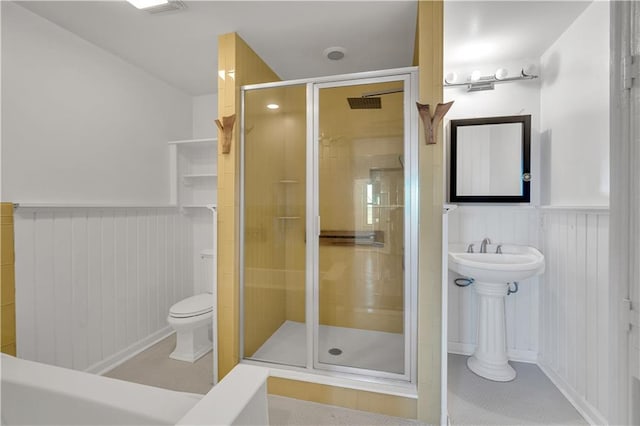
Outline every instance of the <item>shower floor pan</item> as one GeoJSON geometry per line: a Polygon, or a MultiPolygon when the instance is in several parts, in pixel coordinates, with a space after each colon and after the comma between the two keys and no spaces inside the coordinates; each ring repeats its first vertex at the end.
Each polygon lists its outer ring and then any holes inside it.
{"type": "MultiPolygon", "coordinates": [[[[404,363],[404,339],[402,334],[331,326],[330,326],[319,325],[319,359],[320,363],[360,368],[402,374],[404,363]]],[[[286,321],[281,326],[250,358],[256,360],[288,365],[304,367],[306,363],[306,324],[298,322],[286,321]]]]}

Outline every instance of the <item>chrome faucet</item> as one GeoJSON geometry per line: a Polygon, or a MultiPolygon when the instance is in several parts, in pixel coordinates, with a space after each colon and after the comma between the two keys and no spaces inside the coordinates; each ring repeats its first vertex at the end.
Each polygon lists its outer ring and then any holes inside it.
{"type": "Polygon", "coordinates": [[[467,249],[467,253],[474,253],[473,249],[474,245],[472,242],[471,245],[470,243],[467,249]]]}
{"type": "Polygon", "coordinates": [[[488,238],[486,238],[482,240],[480,249],[480,253],[487,253],[486,248],[488,244],[491,244],[491,240],[488,238]]]}

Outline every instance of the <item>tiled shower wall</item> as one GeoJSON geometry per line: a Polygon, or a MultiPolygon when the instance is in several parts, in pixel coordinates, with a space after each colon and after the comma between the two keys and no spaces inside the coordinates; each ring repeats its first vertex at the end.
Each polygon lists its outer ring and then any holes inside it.
{"type": "Polygon", "coordinates": [[[80,370],[99,371],[133,350],[170,332],[166,319],[169,308],[173,303],[193,294],[192,248],[189,219],[176,208],[84,208],[80,207],[50,208],[18,207],[15,216],[17,352],[22,358],[80,370]]]}

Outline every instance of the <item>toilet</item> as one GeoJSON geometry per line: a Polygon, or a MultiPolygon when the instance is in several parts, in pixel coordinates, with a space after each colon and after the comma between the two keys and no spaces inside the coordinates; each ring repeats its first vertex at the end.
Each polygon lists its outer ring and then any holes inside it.
{"type": "MultiPolygon", "coordinates": [[[[167,320],[176,332],[176,347],[169,357],[176,360],[185,361],[193,363],[213,349],[211,334],[213,311],[213,279],[207,279],[208,292],[195,295],[182,300],[171,306],[167,320]]],[[[201,256],[205,268],[211,265],[212,257],[204,253],[201,256]]],[[[205,278],[212,274],[206,273],[205,278]]]]}

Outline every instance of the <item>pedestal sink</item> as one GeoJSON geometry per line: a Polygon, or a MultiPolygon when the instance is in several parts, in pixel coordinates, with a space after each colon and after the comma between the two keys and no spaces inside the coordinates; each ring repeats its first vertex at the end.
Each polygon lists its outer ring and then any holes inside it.
{"type": "MultiPolygon", "coordinates": [[[[505,305],[504,297],[508,294],[509,284],[541,274],[545,267],[544,257],[536,248],[517,245],[501,245],[499,251],[497,245],[488,244],[485,253],[467,253],[467,245],[451,245],[448,257],[449,269],[461,275],[474,279],[473,285],[478,295],[479,306],[477,346],[474,353],[467,361],[468,368],[479,376],[495,381],[512,381],[517,373],[508,363],[506,352],[505,305]]],[[[476,250],[481,244],[475,244],[476,250]]]]}

